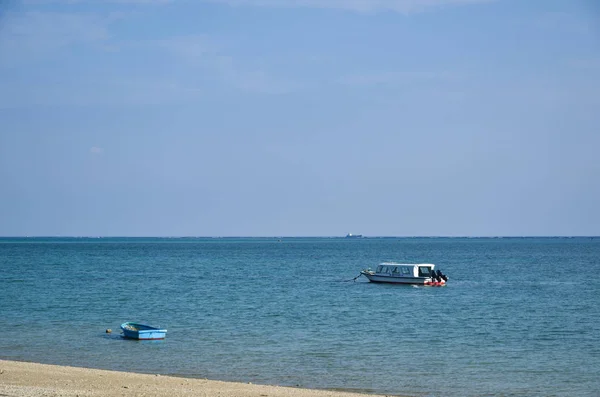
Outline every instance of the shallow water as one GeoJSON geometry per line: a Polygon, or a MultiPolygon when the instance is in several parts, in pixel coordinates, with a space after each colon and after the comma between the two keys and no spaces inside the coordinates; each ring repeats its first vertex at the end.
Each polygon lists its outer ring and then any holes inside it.
{"type": "Polygon", "coordinates": [[[0,341],[0,358],[247,382],[422,396],[597,396],[600,389],[600,238],[514,238],[490,239],[406,238],[369,239],[131,239],[106,238],[100,239],[0,239],[0,324],[4,334],[0,341]],[[400,286],[368,283],[364,278],[349,282],[362,269],[386,260],[433,263],[451,278],[445,288],[400,286]],[[134,320],[169,329],[165,341],[138,342],[120,338],[119,323],[134,320]]]}

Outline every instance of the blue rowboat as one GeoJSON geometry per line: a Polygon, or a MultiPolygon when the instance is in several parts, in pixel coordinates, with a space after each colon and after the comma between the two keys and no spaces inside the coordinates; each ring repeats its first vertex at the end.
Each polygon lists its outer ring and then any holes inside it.
{"type": "Polygon", "coordinates": [[[126,338],[142,340],[152,340],[163,339],[166,337],[167,329],[161,329],[146,325],[137,323],[130,322],[126,322],[120,325],[126,338]]]}

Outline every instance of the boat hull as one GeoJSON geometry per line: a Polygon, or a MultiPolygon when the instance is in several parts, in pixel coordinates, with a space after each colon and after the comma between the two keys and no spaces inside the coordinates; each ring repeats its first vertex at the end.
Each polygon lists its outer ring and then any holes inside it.
{"type": "Polygon", "coordinates": [[[167,331],[166,329],[161,329],[141,324],[133,323],[123,323],[121,327],[124,337],[129,339],[144,340],[158,340],[165,339],[167,331]]]}

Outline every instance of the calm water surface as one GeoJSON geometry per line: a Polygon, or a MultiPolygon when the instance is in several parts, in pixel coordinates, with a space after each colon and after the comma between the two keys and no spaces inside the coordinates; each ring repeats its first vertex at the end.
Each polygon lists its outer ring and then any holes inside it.
{"type": "Polygon", "coordinates": [[[0,239],[0,325],[4,336],[0,340],[0,358],[79,366],[259,383],[419,396],[599,396],[600,377],[600,238],[558,238],[448,239],[444,238],[328,239],[35,239],[0,239]],[[434,263],[451,278],[444,288],[383,285],[369,283],[363,278],[348,282],[364,268],[385,260],[434,263]],[[138,321],[169,328],[166,341],[144,342],[123,340],[119,335],[120,322],[138,321]],[[113,328],[114,334],[104,334],[105,328],[113,328]]]}

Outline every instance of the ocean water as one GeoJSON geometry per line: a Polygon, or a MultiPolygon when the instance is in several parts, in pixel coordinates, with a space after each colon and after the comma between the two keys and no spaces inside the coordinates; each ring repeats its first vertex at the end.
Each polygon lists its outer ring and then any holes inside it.
{"type": "Polygon", "coordinates": [[[0,238],[0,358],[66,365],[246,382],[415,396],[600,396],[600,238],[385,238],[375,239],[289,238],[240,239],[0,238]],[[351,282],[361,269],[386,261],[435,263],[450,278],[447,287],[439,288],[372,284],[362,277],[351,282]],[[120,338],[119,324],[125,321],[139,321],[169,329],[165,341],[131,341],[120,338]]]}

